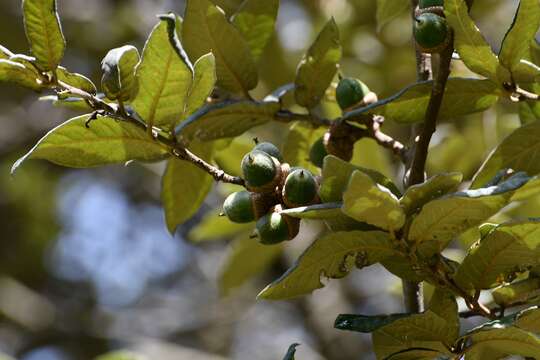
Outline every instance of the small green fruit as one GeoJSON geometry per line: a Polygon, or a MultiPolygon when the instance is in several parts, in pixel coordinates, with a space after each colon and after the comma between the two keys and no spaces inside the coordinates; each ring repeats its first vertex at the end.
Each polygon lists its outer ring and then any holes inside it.
{"type": "Polygon", "coordinates": [[[314,176],[308,171],[304,169],[296,169],[287,176],[283,190],[283,201],[289,208],[309,205],[318,201],[318,185],[314,176]]]}
{"type": "Polygon", "coordinates": [[[254,148],[253,150],[261,151],[268,154],[269,155],[274,157],[278,160],[281,161],[283,160],[282,155],[280,151],[274,144],[267,142],[261,142],[263,143],[258,143],[254,148]]]}
{"type": "Polygon", "coordinates": [[[340,80],[338,85],[336,89],[336,99],[339,105],[342,110],[346,110],[362,102],[365,96],[370,93],[370,89],[361,81],[357,79],[353,78],[344,78],[340,80]]]}
{"type": "Polygon", "coordinates": [[[430,53],[436,53],[442,51],[448,44],[450,33],[447,22],[444,18],[432,13],[424,13],[416,17],[414,27],[414,36],[419,47],[423,52],[430,53]]]}
{"type": "Polygon", "coordinates": [[[245,155],[243,159],[241,165],[244,179],[249,190],[256,192],[267,192],[272,191],[279,181],[280,173],[280,165],[278,161],[266,153],[258,150],[255,150],[245,155]]]}
{"type": "Polygon", "coordinates": [[[422,9],[432,7],[440,7],[444,6],[444,0],[420,0],[419,3],[419,8],[422,9]]]}
{"type": "Polygon", "coordinates": [[[310,161],[316,166],[320,168],[322,168],[324,159],[328,154],[328,153],[324,144],[324,139],[325,138],[321,137],[314,143],[313,144],[310,150],[309,157],[310,161]]]}
{"type": "Polygon", "coordinates": [[[236,192],[229,195],[224,202],[223,206],[224,214],[228,217],[230,221],[237,223],[248,223],[255,220],[255,213],[252,198],[252,194],[247,191],[239,191],[241,192],[236,192]]]}
{"type": "Polygon", "coordinates": [[[299,220],[285,215],[282,215],[278,212],[281,210],[280,206],[276,206],[276,210],[260,218],[256,224],[256,232],[260,242],[267,245],[274,244],[293,239],[298,234],[299,228],[299,220]]]}

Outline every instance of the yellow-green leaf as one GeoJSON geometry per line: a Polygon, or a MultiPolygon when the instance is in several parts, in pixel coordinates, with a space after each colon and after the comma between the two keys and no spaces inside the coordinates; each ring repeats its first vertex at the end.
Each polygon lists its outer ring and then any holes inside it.
{"type": "Polygon", "coordinates": [[[458,307],[455,296],[449,291],[445,289],[437,287],[434,291],[428,305],[428,309],[442,318],[447,322],[448,332],[447,330],[445,343],[449,344],[453,343],[458,338],[460,329],[460,321],[458,311],[458,307]]]}
{"type": "Polygon", "coordinates": [[[327,130],[323,128],[315,128],[304,122],[296,122],[291,126],[284,145],[283,148],[283,153],[284,159],[287,163],[307,169],[314,173],[318,173],[318,168],[310,162],[309,155],[311,147],[325,132],[327,130]]]}
{"type": "Polygon", "coordinates": [[[138,126],[126,121],[122,121],[108,117],[99,117],[86,125],[92,115],[83,115],[67,121],[52,130],[46,135],[23,157],[14,164],[12,172],[26,160],[31,159],[44,159],[62,166],[78,168],[85,168],[125,162],[132,160],[145,161],[154,161],[161,160],[168,155],[168,149],[153,139],[142,129],[138,126]]]}
{"type": "Polygon", "coordinates": [[[114,100],[118,99],[125,102],[132,100],[136,95],[139,89],[138,79],[135,75],[135,67],[140,63],[140,56],[137,48],[127,45],[122,47],[113,49],[109,51],[102,61],[101,65],[103,74],[101,79],[102,89],[106,95],[110,100],[114,100]]]}
{"type": "Polygon", "coordinates": [[[232,222],[225,216],[219,216],[221,211],[212,211],[205,215],[201,221],[191,230],[188,236],[189,241],[196,243],[200,243],[210,241],[222,240],[231,237],[238,235],[240,233],[248,231],[254,227],[254,223],[241,224],[232,222]]]}
{"type": "Polygon", "coordinates": [[[0,59],[4,59],[9,60],[10,58],[11,57],[15,55],[10,51],[10,50],[5,47],[1,45],[0,46],[0,59]]]}
{"type": "Polygon", "coordinates": [[[492,294],[495,304],[506,307],[514,303],[531,303],[540,301],[540,278],[534,277],[530,277],[524,280],[518,281],[508,285],[504,285],[493,290],[492,294]]]}
{"type": "Polygon", "coordinates": [[[42,71],[50,71],[55,70],[60,63],[63,57],[66,45],[64,36],[62,32],[60,21],[57,11],[57,7],[56,0],[23,0],[23,12],[26,35],[29,42],[32,53],[36,58],[36,64],[42,71]]]}
{"type": "Polygon", "coordinates": [[[9,60],[4,59],[0,59],[0,82],[5,82],[10,83],[28,88],[33,90],[38,91],[42,90],[42,86],[38,80],[35,71],[24,66],[23,64],[9,60]]]}
{"type": "Polygon", "coordinates": [[[223,12],[208,0],[188,0],[185,15],[185,26],[183,27],[182,38],[190,57],[196,59],[210,52],[215,55],[218,82],[218,86],[237,94],[245,94],[256,86],[258,82],[257,70],[249,49],[248,45],[240,33],[227,19],[223,12]]]}
{"type": "Polygon", "coordinates": [[[266,287],[258,296],[259,298],[276,300],[286,299],[308,294],[324,286],[320,277],[337,279],[346,276],[354,266],[367,266],[393,255],[394,250],[387,233],[378,231],[351,231],[349,232],[339,232],[331,233],[318,239],[302,254],[293,267],[278,279],[266,287]]]}
{"type": "Polygon", "coordinates": [[[185,118],[192,114],[206,103],[208,97],[212,94],[216,81],[215,57],[212,53],[208,53],[197,60],[194,65],[194,78],[191,90],[190,90],[184,114],[184,118],[185,118]]]}
{"type": "Polygon", "coordinates": [[[493,329],[476,332],[468,337],[472,343],[464,352],[466,359],[471,354],[484,348],[494,350],[505,355],[518,355],[535,358],[540,354],[540,338],[536,335],[514,327],[505,327],[507,328],[493,329]]]}
{"type": "Polygon", "coordinates": [[[377,8],[376,12],[377,30],[379,31],[386,24],[399,16],[405,12],[406,10],[410,8],[410,1],[406,0],[377,0],[377,8]]]}
{"type": "Polygon", "coordinates": [[[57,74],[58,80],[89,93],[95,95],[97,92],[96,86],[94,84],[91,80],[82,74],[74,73],[69,72],[65,67],[59,66],[57,69],[57,74]]]}
{"type": "Polygon", "coordinates": [[[160,16],[160,21],[154,28],[145,45],[141,62],[135,71],[139,84],[139,91],[132,103],[133,107],[145,122],[150,126],[158,126],[168,130],[180,121],[193,80],[192,66],[185,55],[177,36],[178,19],[173,14],[160,16]]]}
{"type": "Polygon", "coordinates": [[[333,18],[325,26],[302,59],[298,67],[295,83],[295,96],[298,104],[308,108],[312,108],[320,102],[331,83],[338,69],[338,64],[341,59],[342,54],[342,50],[339,38],[339,30],[333,18]]]}
{"type": "Polygon", "coordinates": [[[515,326],[526,331],[529,331],[540,335],[540,309],[538,305],[533,307],[529,308],[519,312],[514,323],[515,326]]]}

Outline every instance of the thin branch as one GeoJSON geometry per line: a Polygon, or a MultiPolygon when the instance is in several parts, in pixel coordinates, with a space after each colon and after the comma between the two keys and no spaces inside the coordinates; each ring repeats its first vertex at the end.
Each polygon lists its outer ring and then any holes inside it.
{"type": "Polygon", "coordinates": [[[280,110],[274,115],[274,119],[279,122],[287,122],[302,121],[309,122],[312,126],[317,127],[328,127],[332,125],[333,121],[328,119],[319,117],[313,114],[300,114],[292,112],[288,110],[280,110]]]}

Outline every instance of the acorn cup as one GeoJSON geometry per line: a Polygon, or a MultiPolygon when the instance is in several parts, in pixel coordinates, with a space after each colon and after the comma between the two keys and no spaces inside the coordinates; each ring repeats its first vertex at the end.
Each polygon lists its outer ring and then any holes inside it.
{"type": "Polygon", "coordinates": [[[254,150],[244,156],[241,165],[243,176],[248,190],[258,193],[273,192],[280,181],[281,177],[281,165],[277,159],[260,150],[254,150]]]}
{"type": "Polygon", "coordinates": [[[311,205],[320,202],[318,195],[318,188],[319,186],[316,179],[308,170],[302,169],[296,169],[289,174],[286,179],[282,191],[282,198],[285,205],[289,208],[311,205]]]}
{"type": "Polygon", "coordinates": [[[420,0],[415,15],[417,17],[422,14],[427,13],[432,13],[438,15],[442,17],[445,17],[444,10],[444,1],[442,0],[420,0]]]}
{"type": "Polygon", "coordinates": [[[276,205],[271,212],[262,217],[257,221],[256,226],[255,233],[258,238],[260,243],[267,245],[277,244],[295,238],[299,231],[300,220],[286,215],[281,214],[282,209],[281,205],[276,205]]]}
{"type": "Polygon", "coordinates": [[[418,16],[416,16],[413,31],[417,46],[423,53],[439,53],[447,47],[449,43],[451,35],[451,31],[447,24],[446,19],[438,15],[431,13],[423,13],[418,16]]]}

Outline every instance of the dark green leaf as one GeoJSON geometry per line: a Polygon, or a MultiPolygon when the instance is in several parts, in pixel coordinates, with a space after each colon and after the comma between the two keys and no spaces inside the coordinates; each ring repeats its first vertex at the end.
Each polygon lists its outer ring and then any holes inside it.
{"type": "Polygon", "coordinates": [[[338,64],[341,59],[342,54],[342,50],[339,39],[339,30],[333,18],[325,26],[307,52],[300,63],[297,72],[295,83],[296,87],[295,92],[296,101],[300,105],[308,108],[312,108],[320,102],[331,83],[338,69],[338,64]]]}
{"type": "Polygon", "coordinates": [[[482,186],[495,176],[499,170],[508,168],[517,171],[523,171],[531,175],[535,175],[540,173],[540,156],[538,156],[540,149],[540,121],[534,121],[517,129],[509,135],[493,150],[474,177],[471,188],[476,188],[482,186]]]}
{"type": "Polygon", "coordinates": [[[219,286],[220,290],[223,295],[228,295],[232,289],[236,288],[242,285],[252,278],[263,272],[275,262],[283,252],[283,248],[281,245],[275,246],[268,246],[260,244],[257,240],[252,238],[248,235],[244,235],[236,239],[232,244],[232,248],[221,270],[219,280],[219,286]]]}
{"type": "Polygon", "coordinates": [[[273,34],[279,6],[279,0],[268,0],[264,1],[256,0],[246,0],[238,10],[233,19],[233,23],[240,32],[246,41],[251,51],[252,56],[255,62],[258,62],[265,47],[273,34]]]}
{"type": "Polygon", "coordinates": [[[134,108],[144,121],[150,126],[158,126],[168,130],[180,121],[193,80],[192,66],[185,55],[177,36],[177,28],[180,24],[174,15],[165,15],[160,17],[160,21],[154,28],[145,45],[140,65],[136,68],[136,74],[139,84],[139,91],[132,104],[134,108]]]}
{"type": "Polygon", "coordinates": [[[301,344],[295,343],[291,345],[290,345],[284,358],[282,359],[285,360],[295,360],[296,347],[297,347],[301,344]]]}
{"type": "Polygon", "coordinates": [[[246,131],[254,127],[265,123],[272,120],[275,114],[279,109],[279,103],[264,103],[248,101],[229,101],[213,105],[209,105],[202,108],[191,116],[177,127],[176,133],[186,141],[191,141],[197,139],[204,141],[234,137],[242,134],[246,131]]]}
{"type": "Polygon", "coordinates": [[[341,330],[345,330],[364,333],[371,333],[382,327],[402,318],[411,316],[411,314],[399,313],[401,314],[380,315],[370,316],[350,314],[341,314],[335,319],[334,328],[341,330]]]}
{"type": "Polygon", "coordinates": [[[66,45],[59,18],[56,7],[57,7],[56,0],[23,0],[23,12],[26,35],[29,42],[32,53],[36,58],[36,64],[42,71],[51,71],[56,69],[63,57],[66,45]]]}
{"type": "Polygon", "coordinates": [[[14,84],[28,88],[33,90],[38,91],[42,90],[42,86],[38,80],[35,71],[29,69],[22,64],[10,60],[0,59],[0,82],[5,82],[14,84]]]}
{"type": "Polygon", "coordinates": [[[283,153],[284,159],[287,163],[310,170],[311,172],[316,173],[319,169],[309,160],[309,155],[311,147],[315,141],[322,137],[326,130],[323,128],[315,128],[307,123],[305,122],[296,122],[291,126],[284,145],[283,148],[283,153]]]}
{"type": "Polygon", "coordinates": [[[319,195],[324,202],[342,202],[342,196],[348,185],[351,176],[354,171],[360,171],[366,174],[375,182],[391,190],[394,195],[399,196],[401,195],[398,189],[390,180],[380,173],[374,170],[357,167],[334,156],[330,155],[325,158],[322,173],[322,181],[319,191],[319,195]]]}
{"type": "Polygon", "coordinates": [[[540,265],[540,221],[530,220],[505,224],[499,226],[490,232],[472,247],[470,251],[461,264],[455,277],[455,281],[464,288],[485,289],[492,288],[504,282],[516,273],[524,271],[530,266],[540,265]]]}
{"type": "Polygon", "coordinates": [[[335,232],[317,239],[302,255],[297,261],[294,266],[278,279],[266,287],[258,296],[259,298],[276,300],[286,299],[308,294],[324,286],[321,282],[321,277],[330,278],[341,278],[347,275],[354,266],[367,266],[391,256],[395,253],[387,233],[376,231],[365,232],[361,231],[351,231],[349,232],[335,232]]]}
{"type": "MultiPolygon", "coordinates": [[[[198,210],[212,187],[213,179],[209,174],[189,162],[174,158],[169,161],[164,175],[162,181],[162,187],[161,198],[165,212],[166,223],[170,232],[174,233],[177,227],[193,216],[198,210]]],[[[208,161],[211,158],[213,149],[212,145],[207,143],[192,143],[190,150],[200,157],[208,161]]]]}
{"type": "Polygon", "coordinates": [[[206,103],[207,99],[211,94],[215,86],[216,80],[215,58],[212,53],[208,53],[197,60],[194,65],[194,77],[193,84],[188,97],[184,117],[185,118],[192,114],[206,103]]]}
{"type": "Polygon", "coordinates": [[[400,229],[405,223],[405,214],[399,203],[398,198],[388,189],[374,182],[368,175],[358,171],[354,171],[351,177],[346,190],[343,195],[343,212],[355,220],[373,225],[385,230],[396,231],[400,229]]]}
{"type": "MultiPolygon", "coordinates": [[[[101,81],[103,91],[110,100],[114,100],[118,99],[125,102],[132,100],[136,95],[139,88],[138,77],[135,76],[135,67],[140,63],[140,56],[138,51],[134,46],[127,45],[109,51],[102,61],[101,65],[103,75],[101,81]]],[[[148,62],[152,61],[152,58],[144,60],[148,62]]],[[[151,57],[151,55],[146,56],[151,57]]]]}
{"type": "Polygon", "coordinates": [[[379,31],[386,24],[402,14],[408,9],[410,8],[410,1],[406,0],[377,0],[377,8],[376,12],[377,30],[379,31]]]}
{"type": "Polygon", "coordinates": [[[12,173],[27,159],[44,159],[63,166],[78,168],[84,168],[119,163],[124,163],[131,160],[146,161],[156,161],[165,158],[168,154],[168,149],[148,136],[146,132],[136,125],[125,121],[121,121],[107,117],[100,117],[90,122],[87,129],[86,124],[91,115],[83,115],[67,121],[52,130],[46,135],[23,157],[13,165],[12,173]]]}
{"type": "Polygon", "coordinates": [[[256,86],[258,81],[257,70],[249,49],[248,45],[238,30],[228,21],[223,12],[208,0],[188,0],[185,15],[185,26],[183,27],[182,38],[189,55],[194,60],[212,51],[216,59],[217,78],[219,86],[234,93],[245,94],[256,86]]]}

